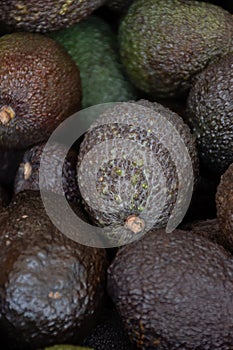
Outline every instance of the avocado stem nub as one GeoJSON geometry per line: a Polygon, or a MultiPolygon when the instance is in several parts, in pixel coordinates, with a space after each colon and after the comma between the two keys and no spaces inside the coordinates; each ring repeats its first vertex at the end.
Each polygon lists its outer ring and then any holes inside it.
{"type": "Polygon", "coordinates": [[[134,233],[139,233],[143,231],[145,227],[145,221],[141,218],[140,218],[136,215],[135,214],[128,216],[128,217],[125,222],[125,227],[129,229],[134,233]]]}
{"type": "Polygon", "coordinates": [[[9,106],[4,105],[4,106],[1,107],[0,112],[0,123],[4,125],[5,125],[11,120],[15,117],[15,113],[13,109],[9,106]]]}
{"type": "Polygon", "coordinates": [[[24,179],[27,180],[30,178],[32,171],[32,167],[30,163],[28,162],[27,161],[24,165],[24,179]]]}

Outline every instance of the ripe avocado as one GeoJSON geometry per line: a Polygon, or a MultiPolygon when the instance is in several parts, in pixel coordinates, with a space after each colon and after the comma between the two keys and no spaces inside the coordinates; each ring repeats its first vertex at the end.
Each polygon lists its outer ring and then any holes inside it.
{"type": "Polygon", "coordinates": [[[26,148],[31,145],[45,141],[54,129],[65,119],[80,109],[81,91],[79,71],[75,63],[65,49],[53,40],[40,34],[22,33],[14,33],[0,37],[0,147],[18,148],[26,148]]]}
{"type": "Polygon", "coordinates": [[[95,16],[91,16],[86,20],[68,29],[62,30],[51,34],[52,38],[57,41],[65,47],[76,63],[80,70],[80,74],[82,83],[82,107],[84,108],[101,103],[122,101],[126,101],[136,98],[136,89],[125,77],[123,67],[118,56],[117,36],[112,31],[109,25],[102,19],[95,16]]]}
{"type": "Polygon", "coordinates": [[[233,106],[232,102],[233,98],[233,72],[232,68],[233,62],[233,53],[225,56],[217,62],[211,64],[201,73],[200,73],[191,89],[187,102],[187,109],[185,113],[185,119],[190,126],[196,138],[200,157],[204,165],[214,172],[222,174],[233,161],[233,106]]]}
{"type": "Polygon", "coordinates": [[[14,0],[1,0],[0,17],[2,23],[14,31],[18,30],[22,31],[39,32],[47,32],[68,27],[80,21],[85,18],[104,3],[105,0],[84,0],[80,1],[70,0],[22,0],[18,2],[14,0]]]}
{"type": "Polygon", "coordinates": [[[121,58],[130,79],[138,88],[155,98],[162,97],[176,97],[184,95],[189,91],[194,76],[205,68],[209,63],[217,57],[222,56],[231,51],[233,47],[233,19],[230,13],[218,6],[208,3],[196,1],[166,0],[136,0],[130,7],[127,13],[123,18],[119,28],[119,38],[121,58]]]}
{"type": "Polygon", "coordinates": [[[14,199],[8,208],[7,213],[1,220],[1,226],[0,244],[1,250],[0,293],[1,297],[0,308],[0,341],[8,349],[34,349],[62,343],[73,343],[82,339],[94,325],[94,322],[103,299],[107,261],[105,251],[81,245],[69,239],[53,226],[44,209],[39,193],[35,191],[25,191],[19,193],[14,199]]]}
{"type": "MultiPolygon", "coordinates": [[[[185,154],[177,154],[178,137],[186,146],[188,155],[192,163],[194,178],[198,171],[198,162],[195,141],[190,132],[189,128],[177,114],[159,104],[139,99],[136,103],[120,103],[104,112],[92,125],[86,133],[79,152],[77,169],[78,183],[83,200],[83,205],[93,221],[98,226],[105,227],[109,226],[109,230],[117,230],[119,226],[125,225],[128,234],[139,234],[150,227],[165,227],[167,224],[175,205],[179,190],[181,185],[178,179],[178,171],[181,170],[175,163],[178,157],[181,161],[183,167],[187,166],[187,159],[183,158],[185,154]],[[168,194],[160,214],[156,216],[155,212],[158,207],[162,206],[164,191],[168,194]],[[166,139],[164,128],[168,129],[168,124],[172,126],[173,137],[169,134],[166,139]],[[163,124],[161,130],[158,128],[157,121],[163,117],[163,124]],[[169,147],[170,141],[175,155],[171,155],[169,147]],[[94,182],[95,192],[91,189],[94,182]],[[94,173],[96,178],[91,178],[94,173]]],[[[188,169],[184,181],[189,181],[188,169]]]]}
{"type": "MultiPolygon", "coordinates": [[[[14,193],[16,194],[24,190],[39,190],[39,172],[42,152],[43,152],[45,144],[44,143],[39,145],[34,146],[26,151],[24,155],[23,159],[18,169],[17,173],[15,177],[14,188],[14,193]]],[[[76,177],[77,154],[75,150],[70,150],[67,155],[63,167],[63,189],[66,197],[69,202],[76,203],[80,203],[80,195],[77,184],[76,177]]],[[[46,152],[46,156],[44,161],[49,160],[46,166],[46,183],[50,182],[49,183],[49,187],[46,189],[58,194],[62,194],[57,187],[57,177],[58,171],[51,173],[51,162],[55,165],[59,166],[60,159],[62,159],[63,145],[56,143],[50,144],[49,151],[46,152]]]]}
{"type": "Polygon", "coordinates": [[[223,236],[223,240],[224,240],[226,244],[230,245],[231,251],[233,251],[233,165],[232,163],[222,176],[220,183],[217,190],[216,197],[217,216],[218,218],[220,227],[222,231],[223,236]]]}
{"type": "Polygon", "coordinates": [[[114,302],[122,318],[127,331],[132,341],[142,350],[154,349],[169,350],[182,349],[189,350],[193,349],[204,350],[231,350],[233,343],[233,301],[232,297],[233,283],[233,257],[220,246],[204,238],[189,232],[176,230],[171,233],[167,233],[162,230],[148,232],[141,240],[120,248],[114,261],[108,271],[108,291],[114,302]]]}

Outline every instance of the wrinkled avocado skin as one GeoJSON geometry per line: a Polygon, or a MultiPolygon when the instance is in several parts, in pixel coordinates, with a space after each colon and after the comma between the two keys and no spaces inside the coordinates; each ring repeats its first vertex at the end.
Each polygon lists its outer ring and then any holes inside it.
{"type": "Polygon", "coordinates": [[[187,232],[176,230],[171,233],[167,233],[163,230],[157,230],[146,234],[141,240],[119,249],[115,259],[108,271],[108,291],[122,317],[130,337],[139,349],[173,350],[177,349],[188,350],[231,350],[233,345],[233,301],[232,297],[233,279],[233,257],[221,247],[200,236],[187,232]]]}
{"type": "Polygon", "coordinates": [[[45,212],[39,193],[35,191],[26,191],[18,194],[8,208],[0,218],[0,245],[1,249],[0,262],[1,266],[0,277],[0,326],[1,330],[0,339],[1,343],[6,345],[7,349],[34,349],[61,343],[71,343],[83,337],[94,325],[96,316],[103,300],[106,265],[106,254],[104,250],[86,247],[71,240],[61,233],[53,226],[45,212]]]}

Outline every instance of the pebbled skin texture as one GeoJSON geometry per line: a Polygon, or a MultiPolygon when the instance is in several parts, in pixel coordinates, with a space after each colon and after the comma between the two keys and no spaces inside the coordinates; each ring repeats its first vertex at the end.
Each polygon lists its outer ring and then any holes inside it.
{"type": "Polygon", "coordinates": [[[195,141],[190,132],[189,128],[177,114],[157,103],[153,103],[145,100],[140,100],[136,102],[131,101],[126,104],[123,103],[111,108],[101,115],[86,133],[79,152],[77,169],[78,179],[78,183],[83,199],[84,206],[93,221],[100,226],[104,226],[111,225],[117,227],[117,225],[122,224],[128,216],[133,214],[140,215],[140,207],[144,208],[149,197],[153,199],[153,205],[149,208],[145,210],[144,214],[148,212],[147,223],[153,222],[153,227],[160,228],[166,226],[176,199],[178,191],[178,177],[175,164],[166,146],[169,140],[163,143],[163,136],[158,131],[156,134],[156,113],[165,118],[176,128],[187,148],[193,164],[194,176],[197,176],[198,170],[198,161],[195,141]],[[102,207],[96,208],[85,199],[90,195],[88,187],[86,189],[87,169],[81,164],[88,152],[95,151],[95,146],[101,142],[107,142],[97,156],[94,152],[88,164],[88,169],[93,168],[93,162],[97,162],[98,166],[100,170],[96,176],[96,182],[98,190],[98,200],[102,207]],[[154,150],[149,154],[144,150],[143,159],[144,164],[149,161],[152,156],[158,161],[162,169],[158,176],[157,182],[148,176],[148,181],[144,173],[144,168],[133,164],[132,160],[136,154],[137,143],[141,145],[146,145],[147,150],[154,150]],[[161,193],[159,183],[165,178],[167,187],[171,195],[168,199],[158,220],[154,222],[154,214],[155,208],[161,200],[161,193]],[[134,147],[131,142],[122,149],[116,146],[112,148],[113,155],[108,155],[108,141],[119,139],[138,141],[134,147]],[[122,169],[122,175],[118,176],[115,169],[122,169]],[[117,206],[115,211],[107,210],[116,204],[117,206]],[[122,200],[119,205],[115,196],[119,196],[122,200]],[[148,187],[143,189],[143,183],[147,181],[148,187]],[[124,124],[124,121],[133,122],[129,126],[124,124]],[[119,156],[114,155],[114,150],[119,150],[119,156]],[[134,184],[134,175],[137,180],[134,184]],[[151,132],[150,128],[155,131],[151,132]],[[130,104],[132,102],[132,108],[130,104]]]}
{"type": "MultiPolygon", "coordinates": [[[[41,158],[44,149],[45,143],[38,145],[34,146],[26,151],[24,155],[21,163],[16,174],[14,184],[14,193],[16,194],[22,191],[27,190],[39,190],[39,173],[41,158]],[[29,163],[32,169],[30,176],[25,178],[25,166],[29,163]]],[[[67,155],[63,167],[63,189],[66,197],[69,202],[74,203],[80,203],[80,192],[79,194],[76,178],[76,174],[77,154],[75,150],[70,150],[67,155]]],[[[58,194],[62,195],[59,191],[57,184],[58,170],[53,173],[51,171],[51,162],[53,163],[53,167],[57,165],[56,169],[60,167],[61,165],[60,161],[63,157],[62,150],[63,152],[63,145],[57,143],[51,144],[48,154],[46,151],[46,184],[48,180],[48,185],[46,189],[58,194]]]]}
{"type": "Polygon", "coordinates": [[[28,0],[1,0],[0,15],[1,21],[15,31],[17,30],[35,32],[47,32],[68,27],[84,19],[105,2],[105,0],[28,0]]]}
{"type": "Polygon", "coordinates": [[[130,79],[138,88],[155,98],[162,97],[177,97],[187,94],[191,86],[193,77],[207,66],[210,61],[231,51],[232,51],[233,35],[233,20],[231,14],[221,8],[209,3],[194,1],[168,0],[166,2],[162,0],[137,0],[130,7],[127,13],[123,18],[119,30],[119,38],[121,58],[130,79]]]}
{"type": "Polygon", "coordinates": [[[0,146],[12,148],[24,148],[45,141],[55,128],[66,118],[70,116],[81,108],[81,91],[79,70],[70,56],[60,45],[53,40],[40,34],[22,33],[14,33],[0,37],[0,107],[6,105],[11,107],[15,111],[15,116],[7,125],[0,124],[0,146]]]}
{"type": "Polygon", "coordinates": [[[169,234],[161,230],[148,233],[140,240],[122,248],[121,247],[108,271],[108,291],[116,306],[122,318],[131,340],[137,345],[139,349],[148,350],[231,350],[233,346],[233,300],[232,296],[233,284],[233,258],[221,247],[197,235],[187,232],[176,230],[169,234]]]}
{"type": "Polygon", "coordinates": [[[216,198],[217,215],[222,233],[223,239],[230,247],[233,252],[233,165],[232,163],[222,176],[220,183],[217,189],[216,198]]]}
{"type": "Polygon", "coordinates": [[[65,47],[76,63],[80,70],[80,74],[82,83],[82,107],[86,108],[90,106],[102,103],[110,102],[127,101],[131,99],[136,99],[137,96],[135,87],[128,81],[125,75],[124,68],[120,60],[118,52],[117,37],[112,31],[109,25],[103,20],[95,16],[91,16],[86,20],[81,22],[71,28],[59,31],[51,34],[52,38],[57,41],[65,47]]]}
{"type": "Polygon", "coordinates": [[[185,114],[185,118],[193,131],[197,139],[197,143],[201,160],[209,169],[217,173],[222,174],[233,161],[233,99],[233,53],[227,55],[220,60],[208,66],[197,78],[190,92],[187,102],[187,108],[185,114]]]}
{"type": "Polygon", "coordinates": [[[71,343],[75,340],[82,338],[92,325],[102,301],[107,263],[105,251],[80,245],[71,240],[56,230],[49,220],[45,212],[38,192],[32,191],[26,191],[18,194],[13,201],[4,215],[0,216],[0,243],[1,251],[0,262],[1,266],[0,277],[0,326],[1,330],[0,339],[7,349],[34,349],[61,343],[71,343]]]}

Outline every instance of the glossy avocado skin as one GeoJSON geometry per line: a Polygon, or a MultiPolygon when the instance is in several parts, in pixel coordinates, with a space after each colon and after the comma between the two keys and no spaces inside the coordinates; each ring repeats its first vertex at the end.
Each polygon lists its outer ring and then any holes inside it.
{"type": "Polygon", "coordinates": [[[196,137],[199,151],[199,155],[202,162],[207,168],[216,173],[222,174],[233,161],[233,132],[232,128],[233,118],[233,108],[232,104],[233,94],[233,74],[232,70],[233,58],[233,53],[230,53],[216,62],[210,65],[200,73],[192,87],[187,102],[187,108],[185,114],[185,119],[196,137]]]}
{"type": "Polygon", "coordinates": [[[207,66],[211,60],[232,51],[233,34],[232,15],[225,10],[210,3],[195,1],[191,1],[169,0],[165,2],[162,0],[137,0],[130,7],[127,13],[122,19],[119,30],[120,55],[127,72],[130,80],[140,89],[154,98],[162,97],[160,98],[185,96],[191,87],[193,77],[207,66]]]}
{"type": "Polygon", "coordinates": [[[80,21],[85,18],[104,3],[104,0],[85,0],[81,1],[59,0],[23,0],[18,4],[13,0],[5,0],[1,1],[0,16],[2,23],[10,29],[16,31],[42,32],[42,33],[68,27],[80,21]]]}
{"type": "Polygon", "coordinates": [[[69,117],[81,108],[81,85],[79,71],[76,65],[68,53],[57,43],[53,40],[40,34],[20,32],[22,33],[14,33],[0,37],[0,59],[1,63],[0,70],[0,147],[10,148],[25,149],[30,146],[47,140],[51,133],[63,120],[69,117]]]}
{"type": "Polygon", "coordinates": [[[85,336],[95,323],[95,319],[101,305],[104,292],[105,273],[107,264],[105,251],[80,245],[59,232],[51,223],[46,214],[38,192],[32,191],[26,191],[18,194],[14,199],[4,214],[0,216],[1,224],[1,232],[0,239],[1,253],[0,262],[2,267],[0,273],[0,326],[1,330],[0,339],[7,349],[35,349],[61,343],[72,343],[85,336]]]}
{"type": "Polygon", "coordinates": [[[120,61],[118,51],[117,38],[111,29],[109,24],[102,19],[95,16],[90,16],[89,18],[74,26],[57,32],[51,33],[51,37],[65,47],[76,63],[80,70],[80,74],[82,83],[82,107],[86,108],[90,106],[102,103],[124,101],[137,98],[137,94],[136,89],[126,78],[123,66],[120,61]]]}
{"type": "Polygon", "coordinates": [[[223,350],[231,350],[233,345],[233,302],[232,298],[233,278],[233,257],[221,247],[200,236],[187,232],[176,230],[168,234],[164,230],[150,231],[140,240],[120,249],[115,259],[108,271],[108,291],[122,318],[131,339],[139,348],[145,350],[149,349],[164,350],[176,349],[183,350],[223,350]]]}
{"type": "Polygon", "coordinates": [[[229,246],[231,251],[233,252],[233,164],[231,164],[222,176],[220,183],[217,189],[216,198],[217,216],[219,221],[219,225],[221,229],[224,243],[229,246]]]}

